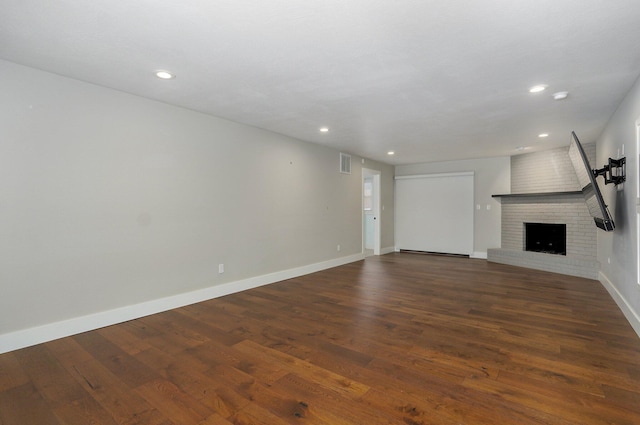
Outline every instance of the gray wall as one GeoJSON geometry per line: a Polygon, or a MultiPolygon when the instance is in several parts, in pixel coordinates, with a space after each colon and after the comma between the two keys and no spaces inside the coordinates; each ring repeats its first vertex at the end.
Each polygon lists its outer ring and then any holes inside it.
{"type": "Polygon", "coordinates": [[[399,176],[457,172],[474,172],[474,203],[481,208],[474,210],[474,256],[486,257],[487,249],[500,247],[501,239],[501,207],[499,202],[490,196],[497,194],[510,193],[510,157],[505,157],[494,158],[426,163],[400,166],[395,166],[395,174],[399,176]]]}
{"type": "Polygon", "coordinates": [[[393,167],[353,156],[352,175],[340,174],[338,151],[180,108],[9,63],[0,61],[0,282],[0,334],[131,305],[209,287],[356,254],[362,252],[361,173],[362,166],[382,171],[382,247],[393,246],[393,167]],[[225,274],[218,274],[218,263],[225,263],[225,274]]]}
{"type": "Polygon", "coordinates": [[[381,206],[382,210],[380,215],[381,223],[381,248],[383,252],[393,252],[395,243],[394,229],[395,225],[395,207],[394,202],[395,198],[394,193],[395,184],[394,177],[394,167],[386,164],[384,165],[374,161],[365,160],[363,167],[382,171],[381,180],[381,206]]]}
{"type": "Polygon", "coordinates": [[[612,185],[605,186],[601,177],[598,178],[603,195],[614,217],[616,228],[613,232],[598,231],[598,259],[601,265],[601,280],[609,290],[629,319],[638,334],[640,334],[640,287],[637,283],[637,260],[638,262],[636,213],[638,178],[638,158],[636,124],[640,118],[640,82],[636,81],[626,97],[609,121],[603,133],[597,141],[597,161],[592,167],[601,167],[607,162],[609,157],[615,158],[624,151],[627,161],[626,169],[627,181],[623,186],[616,188],[612,185]]]}

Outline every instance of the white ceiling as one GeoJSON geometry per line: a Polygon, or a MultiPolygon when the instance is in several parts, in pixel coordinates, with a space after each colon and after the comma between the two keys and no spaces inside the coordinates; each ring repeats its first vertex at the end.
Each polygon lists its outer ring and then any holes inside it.
{"type": "Polygon", "coordinates": [[[515,155],[518,146],[531,146],[533,151],[568,145],[571,130],[575,130],[583,142],[593,142],[640,73],[640,0],[439,0],[148,0],[126,1],[100,0],[0,0],[0,58],[13,62],[233,120],[392,164],[515,155]],[[177,78],[165,82],[153,76],[157,69],[171,70],[177,78]],[[550,87],[543,93],[529,94],[528,87],[542,82],[550,87]],[[554,102],[551,93],[569,90],[568,99],[554,102]],[[544,142],[536,136],[543,131],[551,134],[544,142]],[[331,128],[327,134],[318,132],[323,125],[331,128]],[[387,150],[397,151],[394,157],[387,156],[387,150]]]}

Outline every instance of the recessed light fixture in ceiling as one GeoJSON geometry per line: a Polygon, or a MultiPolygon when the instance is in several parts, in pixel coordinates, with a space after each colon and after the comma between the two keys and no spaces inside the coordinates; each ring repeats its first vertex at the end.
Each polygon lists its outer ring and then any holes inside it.
{"type": "Polygon", "coordinates": [[[530,88],[529,91],[531,93],[538,93],[543,91],[549,86],[542,84],[538,85],[536,85],[530,88]]]}
{"type": "Polygon", "coordinates": [[[388,150],[387,155],[393,156],[391,155],[395,155],[395,151],[389,151],[388,150]]]}
{"type": "Polygon", "coordinates": [[[537,136],[540,138],[545,138],[549,136],[549,134],[547,133],[542,133],[537,136]]]}
{"type": "Polygon", "coordinates": [[[556,100],[562,100],[567,98],[568,94],[568,92],[566,91],[560,91],[562,92],[557,92],[552,95],[553,99],[556,100]]]}
{"type": "Polygon", "coordinates": [[[167,71],[161,70],[157,71],[156,71],[155,75],[159,78],[161,79],[165,79],[166,80],[175,78],[175,75],[167,71]]]}
{"type": "Polygon", "coordinates": [[[318,130],[321,132],[325,133],[329,131],[329,128],[327,127],[322,127],[318,130]]]}

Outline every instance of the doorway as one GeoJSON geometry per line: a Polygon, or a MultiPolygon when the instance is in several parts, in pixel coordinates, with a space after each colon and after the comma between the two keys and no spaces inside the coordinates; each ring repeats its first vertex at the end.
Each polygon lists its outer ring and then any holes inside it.
{"type": "Polygon", "coordinates": [[[362,173],[362,233],[363,237],[362,246],[364,256],[376,255],[380,255],[381,248],[380,235],[380,207],[381,203],[380,198],[380,183],[381,171],[363,168],[362,173]]]}

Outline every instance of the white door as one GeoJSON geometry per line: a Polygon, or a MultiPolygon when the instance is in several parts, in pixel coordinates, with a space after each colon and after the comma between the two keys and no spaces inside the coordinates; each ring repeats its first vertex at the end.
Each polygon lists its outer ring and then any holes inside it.
{"type": "Polygon", "coordinates": [[[474,180],[472,172],[408,176],[397,176],[395,181],[396,211],[395,232],[397,249],[455,254],[472,255],[473,249],[474,180]]]}

